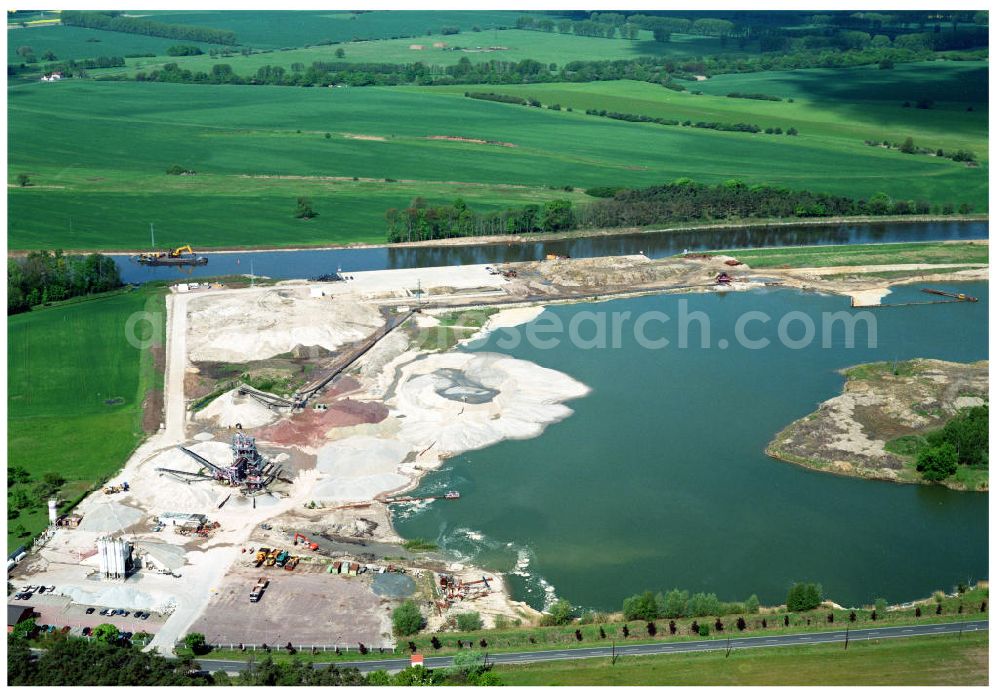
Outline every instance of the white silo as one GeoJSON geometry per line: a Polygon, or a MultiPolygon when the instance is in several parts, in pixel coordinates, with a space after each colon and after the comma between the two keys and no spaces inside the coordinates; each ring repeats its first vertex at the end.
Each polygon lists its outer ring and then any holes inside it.
{"type": "Polygon", "coordinates": [[[48,512],[49,516],[50,524],[55,524],[57,520],[58,516],[57,505],[58,507],[58,501],[55,499],[50,499],[48,502],[48,512]]]}

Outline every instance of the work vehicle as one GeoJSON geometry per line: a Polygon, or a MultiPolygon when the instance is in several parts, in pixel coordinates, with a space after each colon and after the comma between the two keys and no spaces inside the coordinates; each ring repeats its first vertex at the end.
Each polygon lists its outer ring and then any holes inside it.
{"type": "Polygon", "coordinates": [[[277,566],[282,567],[284,566],[290,557],[290,553],[285,550],[281,550],[276,557],[276,562],[277,566]]]}
{"type": "Polygon", "coordinates": [[[87,615],[92,614],[95,612],[95,608],[93,607],[88,607],[85,612],[87,615]]]}
{"type": "Polygon", "coordinates": [[[300,560],[298,556],[294,556],[289,558],[284,567],[285,570],[290,571],[294,569],[297,565],[300,560]]]}
{"type": "Polygon", "coordinates": [[[144,252],[132,258],[141,265],[155,266],[205,265],[209,262],[206,256],[196,256],[190,245],[186,245],[164,252],[144,252]]]}
{"type": "Polygon", "coordinates": [[[317,550],[319,547],[318,543],[313,542],[306,536],[296,531],[293,538],[293,545],[297,545],[300,539],[307,545],[309,549],[313,551],[317,550]]]}

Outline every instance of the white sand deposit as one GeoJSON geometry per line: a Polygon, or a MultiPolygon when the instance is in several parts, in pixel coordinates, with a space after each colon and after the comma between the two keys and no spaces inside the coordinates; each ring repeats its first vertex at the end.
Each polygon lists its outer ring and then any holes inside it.
{"type": "Polygon", "coordinates": [[[143,510],[128,506],[112,500],[97,505],[85,515],[79,527],[82,531],[106,533],[114,532],[128,527],[140,521],[144,516],[143,510]]]}
{"type": "MultiPolygon", "coordinates": [[[[137,495],[142,495],[144,502],[153,513],[168,512],[201,513],[215,508],[221,489],[210,481],[198,481],[187,484],[154,470],[159,467],[197,473],[201,467],[199,463],[176,448],[172,447],[164,450],[143,464],[138,474],[130,484],[137,495]],[[168,478],[171,485],[165,485],[168,478]]],[[[216,464],[228,464],[232,458],[229,442],[207,441],[191,445],[187,448],[216,464]]]]}
{"type": "Polygon", "coordinates": [[[398,473],[398,469],[411,450],[407,444],[397,440],[383,439],[366,436],[357,436],[331,442],[318,450],[316,470],[324,476],[319,484],[312,490],[316,499],[327,501],[360,501],[371,500],[378,494],[400,488],[410,482],[408,477],[398,473]]]}
{"type": "Polygon", "coordinates": [[[281,414],[277,411],[271,409],[250,396],[241,396],[236,388],[221,395],[215,399],[207,406],[195,414],[194,419],[200,422],[214,423],[218,427],[233,427],[237,424],[241,424],[245,428],[254,428],[270,424],[277,420],[281,414]]]}
{"type": "Polygon", "coordinates": [[[161,565],[171,570],[178,570],[184,566],[186,562],[185,551],[183,547],[178,545],[159,542],[144,541],[139,544],[140,551],[148,555],[161,565]]]}
{"type": "Polygon", "coordinates": [[[572,410],[561,402],[584,396],[590,391],[587,386],[562,373],[525,361],[494,353],[453,353],[430,354],[425,359],[413,361],[402,368],[400,383],[390,404],[394,416],[403,418],[398,437],[410,444],[412,449],[420,451],[433,445],[439,451],[452,454],[485,447],[505,439],[524,439],[538,436],[548,425],[572,415],[572,410]],[[454,389],[453,379],[441,374],[441,370],[459,370],[466,383],[497,392],[493,399],[484,403],[465,403],[460,398],[461,389],[454,389]],[[442,396],[440,391],[456,394],[455,400],[442,396]]]}
{"type": "Polygon", "coordinates": [[[253,302],[244,294],[219,295],[192,299],[189,304],[187,345],[189,360],[233,362],[264,359],[291,351],[297,346],[319,346],[332,351],[347,343],[363,339],[384,323],[373,305],[338,296],[310,297],[309,288],[292,286],[261,290],[253,302]]]}
{"type": "Polygon", "coordinates": [[[114,584],[110,583],[96,584],[85,586],[65,586],[60,588],[60,592],[71,598],[75,603],[83,605],[112,607],[133,610],[145,610],[161,612],[169,611],[175,605],[175,599],[171,594],[158,592],[148,593],[138,589],[134,584],[114,584]]]}

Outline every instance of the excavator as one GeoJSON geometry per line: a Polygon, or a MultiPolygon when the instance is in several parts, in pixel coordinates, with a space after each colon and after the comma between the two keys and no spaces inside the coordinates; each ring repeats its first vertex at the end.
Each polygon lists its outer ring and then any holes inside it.
{"type": "Polygon", "coordinates": [[[311,551],[315,551],[318,550],[319,546],[317,543],[313,542],[307,537],[303,534],[296,532],[293,538],[293,545],[298,545],[298,541],[301,539],[304,544],[306,544],[311,551]]]}
{"type": "Polygon", "coordinates": [[[143,265],[158,266],[204,265],[208,263],[207,257],[203,256],[197,256],[190,245],[184,245],[168,251],[158,251],[141,253],[134,258],[135,261],[143,265]]]}

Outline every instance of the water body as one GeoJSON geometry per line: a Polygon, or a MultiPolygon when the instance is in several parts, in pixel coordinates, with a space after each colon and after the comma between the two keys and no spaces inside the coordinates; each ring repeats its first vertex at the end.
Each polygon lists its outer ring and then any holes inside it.
{"type": "MultiPolygon", "coordinates": [[[[988,577],[988,496],[933,487],[860,480],[812,471],[768,458],[762,452],[774,434],[842,390],[840,368],[864,362],[925,357],[967,362],[988,357],[988,284],[964,282],[951,288],[979,297],[981,302],[876,309],[877,346],[867,347],[867,324],[855,326],[856,347],[848,348],[845,331],[831,331],[829,349],[818,338],[806,348],[792,349],[779,344],[778,319],[789,311],[805,312],[821,333],[821,313],[848,309],[846,299],[787,290],[639,297],[597,304],[553,306],[532,323],[568,322],[578,311],[631,312],[633,319],[649,309],[663,311],[672,321],[650,325],[646,335],[671,339],[668,348],[642,349],[625,322],[621,348],[533,347],[524,342],[512,349],[508,332],[494,332],[480,349],[507,353],[569,374],[594,389],[587,397],[568,403],[576,413],[532,440],[510,441],[455,457],[425,479],[417,492],[460,489],[460,501],[439,501],[397,514],[396,525],[402,536],[434,539],[445,549],[499,571],[519,571],[511,577],[514,595],[538,607],[554,592],[585,608],[619,609],[625,596],[648,589],[710,591],[726,599],[742,599],[755,592],[764,603],[780,603],[793,581],[820,581],[829,597],[846,604],[914,599],[965,581],[988,577]],[[700,323],[691,324],[688,348],[679,348],[680,301],[710,317],[710,348],[701,349],[700,323]],[[749,310],[766,312],[772,321],[747,325],[749,339],[769,338],[770,346],[754,351],[736,345],[734,323],[749,310]]],[[[926,301],[918,286],[898,286],[885,302],[926,301]]],[[[794,340],[804,335],[802,324],[793,324],[787,332],[794,340]]],[[[584,324],[579,333],[584,337],[596,334],[584,324]]]]}
{"type": "Polygon", "coordinates": [[[580,258],[644,253],[653,259],[688,251],[775,246],[819,245],[975,239],[987,239],[988,222],[948,222],[892,223],[681,231],[619,235],[517,244],[489,244],[473,246],[456,246],[285,251],[274,251],[211,253],[206,267],[143,267],[124,255],[114,255],[125,282],[140,283],[152,280],[171,280],[252,273],[277,279],[310,278],[342,270],[346,273],[359,271],[540,260],[548,253],[580,258]]]}

